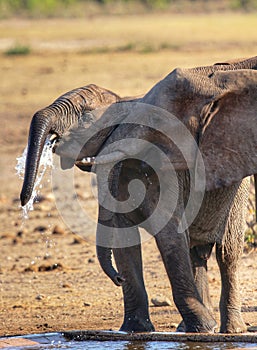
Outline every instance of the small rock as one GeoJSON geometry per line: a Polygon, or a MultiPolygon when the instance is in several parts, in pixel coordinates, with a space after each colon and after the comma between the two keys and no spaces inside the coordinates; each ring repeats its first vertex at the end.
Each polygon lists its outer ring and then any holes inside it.
{"type": "Polygon", "coordinates": [[[35,265],[31,265],[25,268],[24,269],[23,271],[26,272],[38,272],[38,267],[35,265]]]}
{"type": "Polygon", "coordinates": [[[156,296],[156,297],[151,299],[152,304],[157,307],[166,306],[171,306],[172,304],[171,302],[167,297],[163,296],[159,295],[161,296],[156,296]]]}
{"type": "Polygon", "coordinates": [[[43,264],[38,267],[38,271],[40,272],[44,272],[56,270],[56,269],[61,270],[63,269],[63,267],[61,263],[52,263],[54,264],[48,263],[50,264],[43,264]]]}
{"type": "Polygon", "coordinates": [[[83,302],[85,303],[83,305],[87,307],[91,306],[91,303],[87,302],[83,302]]]}
{"type": "Polygon", "coordinates": [[[96,261],[92,258],[89,258],[88,261],[88,263],[94,263],[96,261]]]}
{"type": "Polygon", "coordinates": [[[52,233],[53,234],[59,235],[63,235],[65,234],[65,230],[62,226],[58,225],[57,225],[53,228],[52,233]]]}
{"type": "Polygon", "coordinates": [[[39,232],[44,232],[49,228],[43,225],[39,225],[41,226],[37,226],[34,230],[34,232],[38,231],[39,232]]]}
{"type": "Polygon", "coordinates": [[[78,236],[77,237],[76,236],[71,244],[75,244],[73,245],[78,244],[82,244],[83,240],[83,239],[78,236]]]}
{"type": "Polygon", "coordinates": [[[35,299],[38,300],[40,300],[44,299],[45,296],[41,294],[38,294],[35,299]]]}
{"type": "Polygon", "coordinates": [[[16,238],[14,238],[12,242],[14,246],[15,245],[18,244],[19,240],[16,238]]]}
{"type": "Polygon", "coordinates": [[[11,269],[11,271],[15,271],[17,267],[17,266],[18,265],[14,264],[11,269]]]}
{"type": "Polygon", "coordinates": [[[18,237],[22,237],[24,233],[24,230],[19,230],[16,235],[18,237]]]}

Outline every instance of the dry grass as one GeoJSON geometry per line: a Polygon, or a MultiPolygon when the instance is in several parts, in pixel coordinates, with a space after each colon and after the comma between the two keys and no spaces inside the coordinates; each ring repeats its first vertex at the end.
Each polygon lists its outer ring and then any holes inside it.
{"type": "Polygon", "coordinates": [[[0,64],[1,80],[0,91],[3,109],[3,113],[25,113],[31,115],[33,111],[49,103],[59,95],[67,90],[92,82],[112,89],[123,95],[130,94],[138,94],[147,90],[157,81],[177,66],[194,66],[208,64],[230,58],[251,56],[256,54],[257,35],[255,29],[256,15],[251,14],[171,15],[152,15],[139,16],[116,16],[81,19],[37,20],[13,20],[0,22],[0,64]],[[29,48],[31,53],[25,56],[8,56],[3,53],[16,45],[22,45],[29,48]]]}
{"type": "Polygon", "coordinates": [[[18,42],[30,45],[40,49],[39,43],[52,43],[54,47],[48,46],[54,49],[61,49],[61,43],[68,45],[77,44],[76,51],[81,51],[79,45],[81,43],[81,49],[99,48],[108,47],[113,48],[122,47],[130,44],[131,48],[142,45],[146,45],[154,49],[162,46],[181,50],[199,48],[207,50],[211,48],[222,49],[226,46],[239,46],[243,49],[248,48],[257,43],[257,35],[254,29],[256,24],[256,14],[220,14],[177,15],[175,14],[152,14],[136,16],[103,16],[81,19],[30,20],[10,20],[0,22],[0,39],[13,38],[18,42]]]}

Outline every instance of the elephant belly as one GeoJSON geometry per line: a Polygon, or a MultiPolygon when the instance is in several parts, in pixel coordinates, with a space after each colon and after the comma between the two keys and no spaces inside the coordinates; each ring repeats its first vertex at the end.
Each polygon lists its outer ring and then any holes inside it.
{"type": "Polygon", "coordinates": [[[233,221],[238,220],[244,220],[242,213],[243,213],[247,203],[249,186],[249,179],[247,178],[240,183],[235,184],[229,187],[223,188],[208,192],[206,192],[199,212],[189,229],[190,240],[192,246],[196,244],[215,243],[222,243],[223,238],[228,220],[230,215],[233,215],[233,221]]]}

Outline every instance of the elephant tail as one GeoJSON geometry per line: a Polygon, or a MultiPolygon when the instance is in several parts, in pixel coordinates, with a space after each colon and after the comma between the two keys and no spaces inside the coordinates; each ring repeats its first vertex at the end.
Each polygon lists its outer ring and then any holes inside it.
{"type": "Polygon", "coordinates": [[[107,247],[103,247],[98,245],[96,247],[97,252],[97,256],[101,267],[108,277],[113,281],[115,285],[120,286],[122,285],[125,280],[114,268],[112,264],[112,248],[107,247]]]}

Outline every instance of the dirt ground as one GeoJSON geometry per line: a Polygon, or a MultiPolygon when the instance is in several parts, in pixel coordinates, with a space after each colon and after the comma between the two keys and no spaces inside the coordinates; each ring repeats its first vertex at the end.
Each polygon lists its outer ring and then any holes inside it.
{"type": "MultiPolygon", "coordinates": [[[[171,56],[158,56],[149,54],[146,60],[139,55],[134,56],[140,76],[128,65],[133,61],[129,54],[109,55],[101,55],[98,62],[99,70],[91,69],[96,59],[94,55],[87,57],[77,55],[53,53],[49,54],[32,54],[28,58],[0,56],[0,67],[2,80],[0,97],[1,101],[0,121],[1,166],[0,179],[0,226],[0,336],[79,329],[119,329],[123,318],[123,305],[121,288],[114,286],[101,270],[97,261],[93,239],[95,230],[96,202],[91,191],[90,178],[77,170],[74,175],[74,185],[81,208],[79,213],[74,213],[70,204],[62,205],[62,209],[56,210],[55,194],[63,191],[60,183],[55,183],[53,192],[48,173],[45,177],[39,203],[35,204],[35,210],[29,214],[29,220],[24,220],[19,205],[19,194],[21,187],[21,182],[15,174],[16,157],[21,154],[26,144],[29,123],[33,113],[67,90],[91,82],[97,83],[101,81],[102,85],[124,93],[138,93],[144,91],[171,69],[176,67],[177,63],[170,60],[171,56]],[[134,86],[127,87],[126,79],[130,80],[135,75],[134,86]],[[119,77],[122,84],[112,79],[112,74],[119,77]],[[67,218],[67,213],[74,214],[67,218]],[[123,66],[117,66],[121,61],[123,66]],[[108,67],[102,67],[106,62],[108,67]],[[80,235],[73,234],[80,231],[80,235]],[[143,76],[147,79],[142,82],[143,76]],[[153,64],[160,61],[159,65],[153,64]]],[[[170,286],[158,251],[153,240],[148,240],[143,245],[144,273],[150,304],[150,314],[157,331],[173,331],[180,321],[180,317],[172,301],[170,286]],[[163,296],[171,300],[171,306],[159,307],[154,306],[150,299],[163,296]]],[[[257,265],[256,252],[252,251],[244,254],[241,265],[241,283],[243,316],[248,326],[257,326],[257,265]]],[[[214,257],[210,257],[209,266],[209,280],[215,313],[218,321],[218,308],[220,289],[220,277],[214,257]]],[[[200,54],[198,64],[214,62],[219,55],[208,61],[200,54]]],[[[198,54],[193,54],[195,61],[198,54]]]]}

